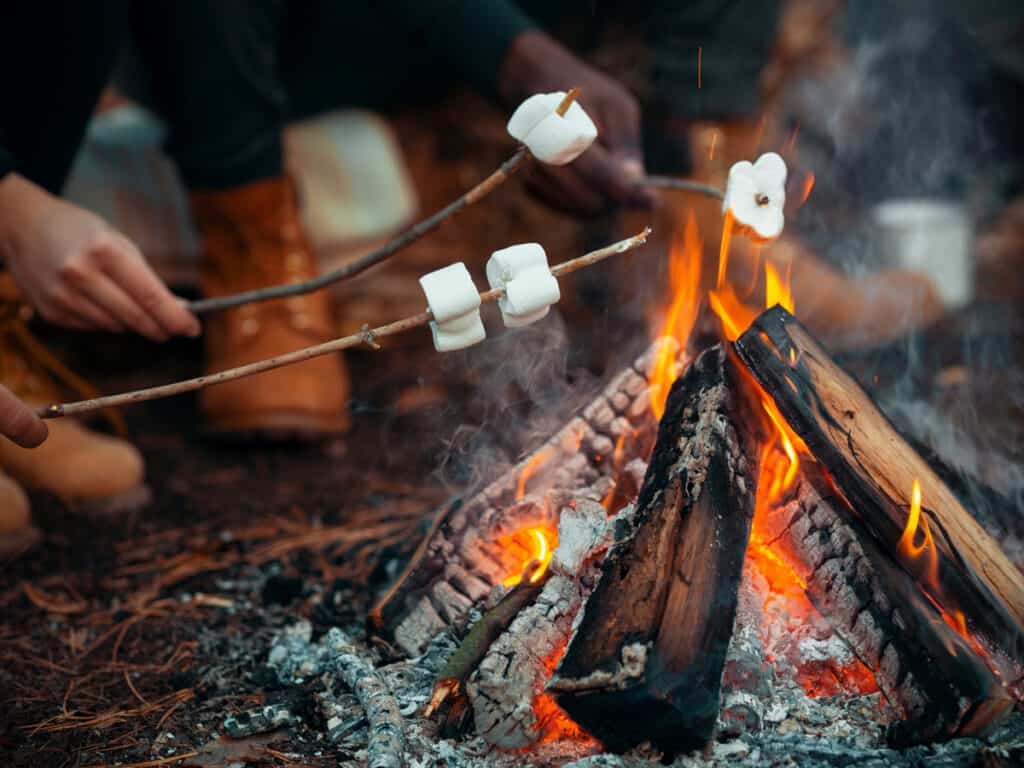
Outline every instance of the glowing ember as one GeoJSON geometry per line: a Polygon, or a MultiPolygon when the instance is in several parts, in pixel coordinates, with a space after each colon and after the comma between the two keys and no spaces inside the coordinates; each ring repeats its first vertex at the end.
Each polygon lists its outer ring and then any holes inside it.
{"type": "MultiPolygon", "coordinates": [[[[596,740],[569,717],[556,703],[552,697],[543,692],[534,697],[532,705],[538,728],[541,733],[538,743],[545,743],[562,740],[571,740],[582,745],[599,745],[596,740]]],[[[560,644],[557,650],[543,661],[547,672],[544,679],[550,679],[567,648],[568,637],[565,643],[560,644]]]]}
{"type": "Polygon", "coordinates": [[[554,550],[557,546],[557,532],[551,528],[537,526],[519,530],[512,536],[510,541],[503,542],[506,548],[510,548],[514,543],[530,554],[502,583],[507,589],[516,586],[526,577],[530,583],[535,583],[541,579],[549,566],[554,550]],[[527,578],[527,571],[533,566],[533,571],[527,578]]]}
{"type": "MultiPolygon", "coordinates": [[[[669,282],[672,293],[672,302],[659,331],[658,337],[672,337],[684,349],[697,317],[699,304],[702,247],[695,220],[691,212],[687,217],[685,229],[681,240],[675,236],[670,252],[669,282]]],[[[669,391],[678,374],[676,362],[676,354],[670,345],[663,345],[659,351],[649,379],[652,411],[660,421],[663,414],[669,391]]]]}

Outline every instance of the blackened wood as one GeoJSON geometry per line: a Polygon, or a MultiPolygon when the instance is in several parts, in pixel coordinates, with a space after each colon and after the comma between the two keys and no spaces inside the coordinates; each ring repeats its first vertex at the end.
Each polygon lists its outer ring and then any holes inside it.
{"type": "Polygon", "coordinates": [[[857,517],[821,476],[820,467],[808,463],[791,500],[771,516],[781,530],[772,544],[784,556],[792,555],[793,568],[804,581],[809,599],[855,654],[873,673],[882,692],[903,717],[889,728],[890,741],[897,746],[981,733],[1011,711],[1015,700],[963,637],[954,630],[912,578],[866,530],[857,517]]]}
{"type": "Polygon", "coordinates": [[[645,456],[652,448],[658,424],[651,411],[648,379],[664,343],[676,354],[679,346],[673,340],[660,340],[610,380],[600,393],[548,441],[462,503],[452,504],[439,512],[434,524],[398,579],[370,611],[367,630],[411,656],[420,654],[440,631],[463,620],[471,609],[522,562],[514,562],[514,551],[497,546],[501,536],[527,524],[557,523],[557,508],[582,490],[605,484],[610,490],[622,472],[623,456],[645,456]],[[619,455],[620,462],[609,460],[619,455]]]}
{"type": "Polygon", "coordinates": [[[751,373],[774,400],[784,418],[828,472],[834,484],[882,547],[894,554],[907,521],[913,482],[919,479],[923,492],[922,518],[926,518],[935,543],[938,562],[938,584],[930,583],[926,556],[902,563],[948,612],[963,611],[969,627],[1020,663],[1024,658],[1024,578],[941,479],[899,433],[862,388],[829,355],[797,320],[779,306],[760,315],[734,345],[737,353],[751,373]]]}
{"type": "Polygon", "coordinates": [[[748,541],[754,496],[750,446],[743,444],[749,431],[738,423],[736,394],[727,371],[731,363],[720,345],[706,351],[672,387],[631,527],[620,531],[602,567],[600,579],[584,610],[582,619],[548,688],[569,716],[611,749],[621,750],[647,740],[668,751],[684,751],[703,746],[711,736],[718,713],[721,675],[734,620],[738,585],[748,541]]]}

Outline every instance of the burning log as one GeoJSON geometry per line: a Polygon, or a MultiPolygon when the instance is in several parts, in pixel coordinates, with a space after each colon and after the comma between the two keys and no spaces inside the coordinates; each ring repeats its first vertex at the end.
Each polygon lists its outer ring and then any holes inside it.
{"type": "Polygon", "coordinates": [[[477,733],[490,743],[506,749],[523,748],[539,740],[547,732],[557,734],[579,731],[554,706],[544,707],[539,701],[551,670],[566,646],[574,619],[593,584],[598,566],[598,555],[607,550],[610,524],[604,506],[582,498],[563,510],[559,523],[559,545],[551,562],[551,574],[536,600],[518,615],[503,635],[491,646],[468,686],[477,733]]]}
{"type": "Polygon", "coordinates": [[[1019,664],[1024,659],[1024,580],[993,539],[982,528],[927,463],[905,441],[857,383],[833,361],[813,337],[784,309],[777,307],[764,312],[734,344],[739,357],[774,402],[790,426],[826,470],[831,481],[880,546],[912,574],[924,590],[956,621],[1019,664]],[[914,489],[923,489],[924,503],[914,505],[914,489]]]}
{"type": "Polygon", "coordinates": [[[705,352],[672,387],[632,524],[616,530],[616,540],[605,559],[598,584],[584,608],[578,628],[548,688],[571,718],[612,749],[624,749],[648,739],[665,750],[683,751],[703,746],[712,734],[719,709],[719,694],[723,665],[733,626],[737,593],[754,504],[749,439],[754,431],[741,424],[726,351],[719,345],[705,352]]]}
{"type": "Polygon", "coordinates": [[[577,496],[591,494],[595,500],[609,499],[609,508],[615,497],[615,480],[624,468],[619,466],[624,447],[633,455],[646,455],[653,443],[657,424],[652,413],[648,379],[662,346],[658,343],[612,379],[599,396],[574,417],[554,437],[464,503],[454,503],[440,513],[431,530],[400,577],[369,613],[370,631],[394,643],[409,656],[420,655],[435,635],[450,625],[464,620],[471,608],[507,577],[519,573],[532,556],[514,543],[515,533],[533,526],[552,531],[556,528],[558,510],[577,496]]]}
{"type": "Polygon", "coordinates": [[[771,530],[767,532],[792,566],[812,603],[863,663],[872,671],[879,688],[904,719],[889,727],[889,740],[896,746],[979,733],[1008,713],[1015,700],[963,637],[942,619],[942,614],[915,582],[865,529],[841,498],[829,490],[819,468],[806,466],[790,501],[771,512],[771,530]]]}

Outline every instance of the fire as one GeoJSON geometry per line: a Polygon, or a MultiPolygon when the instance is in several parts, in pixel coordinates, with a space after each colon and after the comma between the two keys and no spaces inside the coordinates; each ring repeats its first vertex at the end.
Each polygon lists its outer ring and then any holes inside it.
{"type": "MultiPolygon", "coordinates": [[[[745,330],[756,317],[760,310],[744,303],[737,295],[731,284],[726,281],[733,223],[733,216],[728,211],[725,216],[720,247],[716,288],[708,293],[709,304],[722,323],[724,334],[729,341],[735,341],[745,330]]],[[[787,264],[785,271],[781,275],[777,267],[766,258],[764,265],[765,283],[765,296],[764,307],[769,308],[778,304],[791,313],[795,313],[795,303],[793,299],[791,287],[791,263],[787,264]]],[[[760,265],[760,252],[757,251],[757,264],[760,265]]],[[[754,286],[747,293],[752,295],[754,286]]]]}
{"type": "Polygon", "coordinates": [[[906,525],[897,545],[897,551],[911,563],[924,563],[923,571],[928,585],[937,588],[939,583],[938,576],[938,554],[930,530],[927,518],[921,515],[922,493],[919,481],[915,478],[912,485],[911,502],[906,525]],[[914,543],[919,530],[921,534],[921,544],[914,543]]]}
{"type": "Polygon", "coordinates": [[[765,290],[765,307],[769,308],[779,304],[791,314],[795,312],[795,308],[790,285],[792,264],[788,263],[784,274],[781,278],[774,264],[766,261],[765,268],[766,285],[765,290]]]}
{"type": "Polygon", "coordinates": [[[912,484],[911,498],[906,525],[897,543],[897,550],[905,559],[906,563],[915,569],[924,582],[925,594],[947,624],[962,637],[977,654],[987,661],[990,657],[978,639],[969,631],[964,613],[959,610],[947,610],[943,605],[941,585],[939,579],[939,561],[937,548],[929,527],[928,519],[922,512],[922,490],[919,480],[915,478],[912,484]]]}
{"type": "MultiPolygon", "coordinates": [[[[532,706],[540,736],[537,743],[545,743],[562,740],[570,740],[583,745],[590,744],[597,745],[596,740],[567,715],[548,694],[540,693],[534,697],[532,706]]],[[[565,642],[558,644],[556,650],[543,660],[547,673],[543,679],[548,679],[552,676],[568,645],[568,636],[565,642]]]]}
{"type": "MultiPolygon", "coordinates": [[[[671,337],[677,341],[681,349],[685,349],[689,336],[696,321],[699,307],[702,246],[692,212],[688,214],[682,238],[674,237],[670,251],[669,280],[672,302],[657,337],[671,337]]],[[[676,362],[676,354],[671,345],[663,345],[660,349],[649,379],[652,411],[659,420],[663,414],[669,391],[678,374],[676,362]]]]}
{"type": "Polygon", "coordinates": [[[804,178],[799,205],[801,206],[807,202],[815,183],[815,175],[812,173],[808,173],[804,178]]]}
{"type": "Polygon", "coordinates": [[[510,548],[514,543],[530,554],[501,583],[507,588],[515,587],[526,577],[530,583],[537,583],[545,574],[552,558],[554,550],[557,546],[557,531],[550,527],[536,526],[522,529],[513,534],[508,541],[503,542],[504,548],[510,548]],[[536,563],[532,573],[527,577],[527,571],[536,563]]]}
{"type": "MultiPolygon", "coordinates": [[[[549,449],[545,448],[536,452],[527,463],[518,477],[515,498],[518,501],[523,500],[526,494],[526,486],[529,481],[547,460],[550,452],[549,449]]],[[[582,441],[582,434],[580,438],[582,441]]]]}

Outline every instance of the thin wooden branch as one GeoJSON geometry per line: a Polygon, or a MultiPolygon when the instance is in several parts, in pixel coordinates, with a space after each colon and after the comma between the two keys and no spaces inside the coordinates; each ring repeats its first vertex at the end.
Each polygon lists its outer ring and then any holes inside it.
{"type": "Polygon", "coordinates": [[[643,178],[637,184],[642,187],[659,188],[681,191],[693,192],[717,199],[724,199],[724,192],[713,185],[703,183],[687,179],[665,176],[651,175],[643,178]]]}
{"type": "MultiPolygon", "coordinates": [[[[429,217],[408,228],[383,246],[337,269],[304,281],[283,285],[278,285],[229,295],[198,300],[188,303],[188,309],[196,314],[201,314],[229,309],[245,304],[301,295],[316,291],[338,282],[351,278],[386,260],[413,242],[436,228],[447,219],[463,209],[480,201],[504,183],[532,156],[526,147],[521,147],[517,152],[486,178],[454,201],[429,217]]],[[[571,88],[555,110],[557,114],[564,115],[580,93],[581,88],[571,88]]]]}
{"type": "MultiPolygon", "coordinates": [[[[379,348],[377,339],[398,334],[417,327],[426,326],[433,318],[432,311],[428,310],[376,328],[364,327],[354,334],[274,357],[223,371],[169,384],[102,397],[62,404],[52,404],[38,409],[37,413],[41,418],[50,419],[83,414],[106,408],[118,407],[172,396],[249,376],[361,345],[375,350],[379,348]]],[[[551,274],[558,278],[602,261],[610,257],[630,251],[646,243],[651,230],[647,227],[637,235],[552,267],[551,274]]],[[[502,289],[494,289],[480,294],[481,304],[495,302],[505,294],[502,289]]]]}
{"type": "MultiPolygon", "coordinates": [[[[430,700],[424,712],[424,717],[431,718],[446,702],[449,709],[453,706],[452,702],[465,699],[465,684],[494,643],[525,607],[536,600],[544,586],[551,571],[546,571],[543,578],[534,584],[525,579],[507,593],[475,623],[440,673],[435,683],[430,700]]],[[[463,701],[453,707],[460,717],[468,713],[468,709],[463,701]]],[[[529,573],[538,561],[533,561],[523,571],[529,573]]]]}

